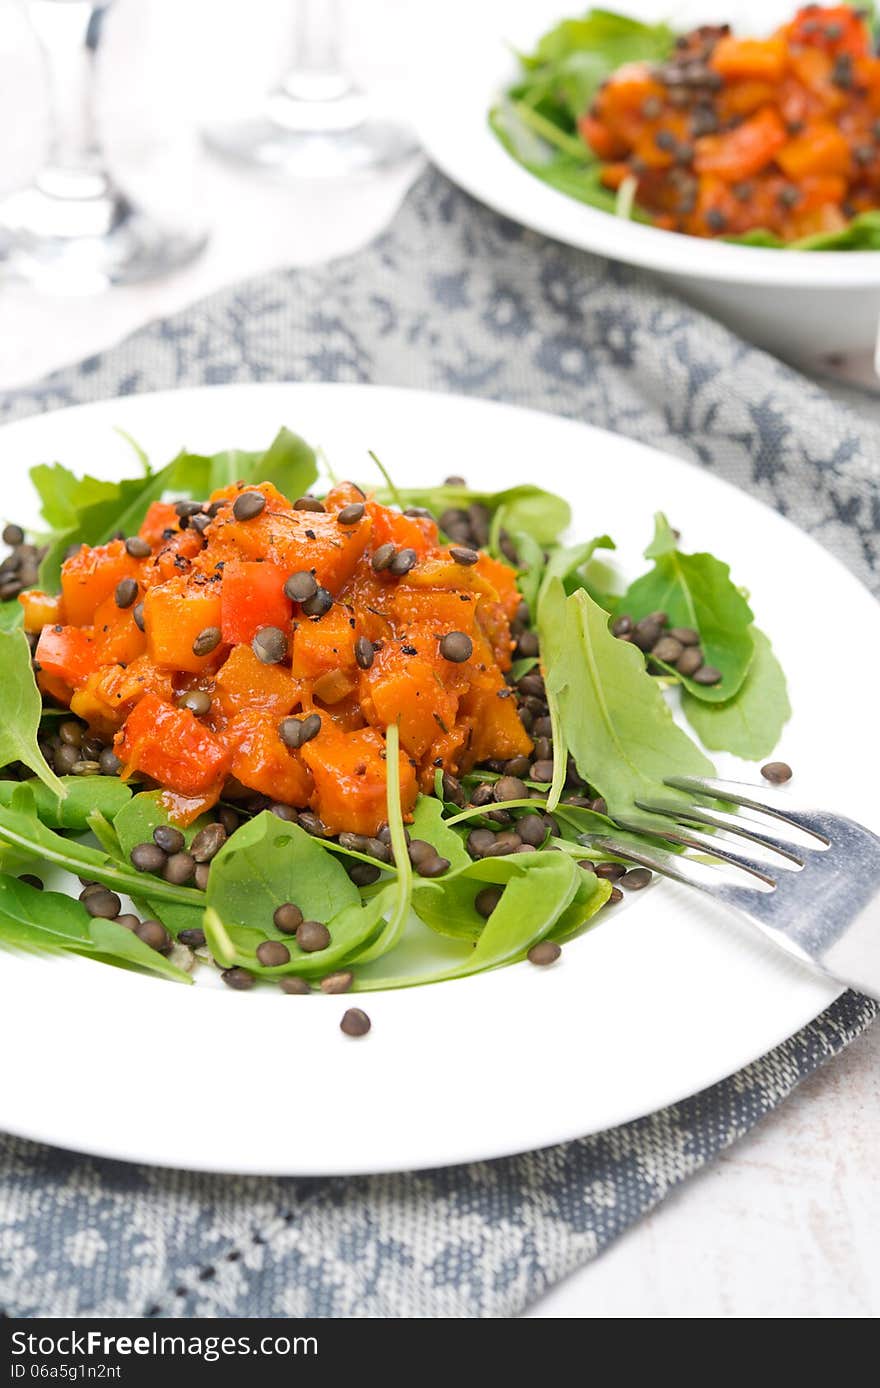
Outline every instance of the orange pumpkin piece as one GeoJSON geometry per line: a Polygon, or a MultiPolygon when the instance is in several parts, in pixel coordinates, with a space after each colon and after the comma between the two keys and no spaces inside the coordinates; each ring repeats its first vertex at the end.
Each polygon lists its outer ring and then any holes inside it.
{"type": "MultiPolygon", "coordinates": [[[[311,571],[319,584],[335,594],[350,577],[370,537],[372,525],[368,512],[355,526],[339,526],[335,514],[296,510],[269,484],[245,490],[258,490],[266,498],[266,506],[260,514],[250,520],[236,521],[232,506],[222,509],[209,530],[209,550],[221,559],[235,556],[247,559],[268,559],[283,570],[283,579],[294,572],[311,571]]],[[[237,490],[227,489],[226,493],[215,493],[214,497],[237,494],[237,490]]]]}
{"type": "Polygon", "coordinates": [[[276,801],[302,806],[307,805],[312,789],[312,777],[297,754],[288,749],[279,736],[277,716],[257,709],[247,709],[233,718],[226,729],[225,738],[231,750],[231,772],[241,784],[276,801]]]}
{"type": "Polygon", "coordinates": [[[94,547],[84,546],[63,564],[61,574],[62,603],[66,621],[73,626],[84,626],[92,623],[97,609],[104,600],[113,594],[118,583],[125,578],[140,578],[141,563],[128,555],[122,541],[116,540],[106,545],[94,547]]]}
{"type": "Polygon", "coordinates": [[[293,608],[291,601],[284,595],[285,571],[276,564],[267,562],[232,560],[226,563],[223,570],[220,607],[217,624],[221,626],[223,641],[228,644],[250,643],[259,630],[266,626],[275,626],[287,632],[293,608]]]}
{"type": "Polygon", "coordinates": [[[368,722],[383,729],[394,722],[399,726],[401,745],[418,760],[424,758],[438,737],[451,729],[455,722],[459,701],[457,693],[445,685],[437,668],[437,637],[424,631],[411,638],[417,644],[410,646],[408,638],[401,643],[388,643],[379,653],[370,669],[362,676],[361,697],[368,722]]]}
{"type": "Polygon", "coordinates": [[[336,603],[320,618],[299,617],[294,623],[291,673],[298,679],[315,679],[328,672],[338,669],[353,669],[356,665],[354,650],[356,633],[352,611],[344,603],[336,603]]]}
{"type": "Polygon", "coordinates": [[[97,663],[102,666],[115,663],[130,664],[146,650],[146,637],[135,622],[132,607],[120,610],[113,597],[109,597],[97,608],[94,619],[94,633],[97,649],[97,663]]]}
{"type": "Polygon", "coordinates": [[[844,135],[832,123],[814,121],[800,134],[787,142],[776,154],[776,161],[788,177],[797,182],[808,175],[848,175],[853,164],[848,143],[844,135]]]}
{"type": "Polygon", "coordinates": [[[787,61],[787,47],[783,39],[775,37],[764,40],[727,36],[721,38],[713,49],[709,62],[710,67],[725,78],[747,78],[773,83],[779,81],[785,72],[787,61]]]}
{"type": "Polygon", "coordinates": [[[292,677],[290,671],[283,665],[267,665],[260,661],[249,645],[236,645],[217,673],[215,683],[217,698],[223,713],[230,718],[245,709],[260,709],[279,719],[292,711],[301,701],[301,683],[292,677]]]}
{"type": "Polygon", "coordinates": [[[61,621],[62,613],[61,602],[58,596],[47,594],[35,588],[20,594],[18,599],[23,608],[23,624],[25,632],[34,633],[40,632],[45,625],[57,624],[61,621]]]}
{"type": "Polygon", "coordinates": [[[97,672],[95,690],[96,696],[113,710],[123,710],[126,714],[130,706],[148,692],[165,701],[171,701],[174,691],[172,674],[168,671],[158,670],[146,654],[139,657],[128,666],[111,665],[97,672]]]}
{"type": "Polygon", "coordinates": [[[697,173],[714,175],[726,181],[737,182],[753,176],[768,164],[788,139],[787,131],[776,109],[768,105],[734,129],[724,134],[704,136],[697,140],[694,164],[697,173]]]}
{"type": "Polygon", "coordinates": [[[149,589],[145,595],[143,613],[148,652],[156,667],[198,674],[217,661],[216,650],[205,656],[195,655],[193,647],[197,637],[208,628],[219,628],[221,623],[221,606],[220,585],[181,575],[149,589]]]}
{"type": "MultiPolygon", "coordinates": [[[[340,732],[326,720],[320,733],[301,749],[301,756],[314,777],[314,790],[310,802],[313,809],[333,834],[343,830],[374,836],[387,817],[385,741],[379,732],[371,728],[353,732],[340,732]]],[[[399,759],[400,796],[404,815],[410,817],[418,791],[414,769],[409,759],[401,751],[399,759]]]]}
{"type": "Polygon", "coordinates": [[[231,756],[229,750],[189,711],[164,702],[153,694],[143,695],[114,741],[114,749],[124,764],[126,777],[139,769],[166,788],[185,796],[198,796],[210,790],[227,775],[231,756]]]}
{"type": "Polygon", "coordinates": [[[144,539],[155,549],[160,548],[163,542],[167,540],[166,531],[171,530],[177,531],[179,524],[179,519],[173,503],[154,501],[150,505],[138,532],[139,536],[144,539]]]}

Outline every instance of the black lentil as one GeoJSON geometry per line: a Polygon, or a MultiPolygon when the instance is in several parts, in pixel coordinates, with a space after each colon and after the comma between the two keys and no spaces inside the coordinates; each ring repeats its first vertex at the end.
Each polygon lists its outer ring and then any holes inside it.
{"type": "Polygon", "coordinates": [[[212,653],[221,642],[222,636],[219,627],[207,627],[200,632],[193,642],[192,653],[198,657],[203,657],[212,653]]]}
{"type": "Polygon", "coordinates": [[[302,719],[292,716],[283,719],[278,728],[280,738],[290,749],[297,749],[315,737],[321,731],[321,718],[319,714],[313,713],[302,719]]]}
{"type": "Polygon", "coordinates": [[[443,636],[440,641],[440,652],[443,658],[453,663],[462,663],[468,660],[473,652],[473,643],[471,639],[466,633],[459,631],[453,631],[443,636]]]}
{"type": "Polygon", "coordinates": [[[380,572],[388,569],[396,553],[394,545],[390,541],[377,547],[372,556],[371,563],[374,572],[380,572]]]}
{"type": "Polygon", "coordinates": [[[158,873],[164,868],[167,858],[163,850],[154,843],[145,842],[134,847],[130,853],[130,860],[133,866],[140,872],[158,873]]]}
{"type": "Polygon", "coordinates": [[[324,512],[326,508],[320,500],[314,497],[306,495],[297,499],[294,503],[294,510],[300,511],[320,513],[324,512]]]}
{"type": "Polygon", "coordinates": [[[169,856],[163,870],[163,876],[165,880],[175,885],[183,885],[192,879],[196,867],[195,860],[189,852],[178,852],[169,856]]]}
{"type": "Polygon", "coordinates": [[[128,577],[117,582],[114,594],[114,598],[117,608],[126,609],[132,606],[138,597],[138,585],[135,579],[128,577]]]}
{"type": "Polygon", "coordinates": [[[244,491],[236,498],[233,504],[233,514],[236,520],[241,522],[253,519],[262,513],[266,505],[266,497],[258,491],[244,491]]]}
{"type": "Polygon", "coordinates": [[[153,841],[167,854],[181,853],[186,847],[184,835],[180,830],[170,825],[164,824],[156,826],[153,832],[153,841]]]}
{"type": "Polygon", "coordinates": [[[375,654],[375,649],[372,642],[364,636],[359,636],[356,641],[354,648],[356,662],[360,669],[367,670],[372,666],[375,654]]]}
{"type": "Polygon", "coordinates": [[[285,976],[278,979],[279,986],[284,993],[288,995],[306,995],[311,992],[311,988],[306,980],[297,976],[285,976]]]}
{"type": "Polygon", "coordinates": [[[349,971],[345,970],[328,975],[320,981],[320,990],[329,995],[337,995],[345,993],[351,988],[353,981],[353,974],[349,971]]]}
{"type": "Polygon", "coordinates": [[[318,585],[314,575],[309,571],[303,570],[294,573],[287,579],[284,585],[284,593],[291,601],[301,603],[314,596],[318,590],[318,585]]]}
{"type": "Polygon", "coordinates": [[[183,929],[179,934],[178,938],[181,943],[194,950],[205,947],[206,941],[206,937],[204,931],[200,928],[183,929]]]}
{"type": "Polygon", "coordinates": [[[493,784],[493,796],[495,801],[502,802],[524,799],[528,798],[528,788],[519,777],[506,775],[501,777],[493,784]]]}
{"type": "Polygon", "coordinates": [[[149,542],[139,536],[133,536],[126,539],[125,544],[125,549],[130,556],[136,558],[146,558],[152,555],[152,549],[149,542]]]}
{"type": "Polygon", "coordinates": [[[360,1008],[351,1008],[345,1012],[340,1022],[340,1028],[344,1034],[353,1037],[359,1037],[367,1034],[371,1028],[371,1022],[369,1016],[360,1008]]]}
{"type": "Polygon", "coordinates": [[[231,989],[238,991],[246,991],[251,989],[256,981],[254,975],[242,968],[236,966],[222,971],[221,978],[231,989]]]}
{"type": "Polygon", "coordinates": [[[643,867],[637,867],[627,870],[619,880],[622,888],[629,890],[639,890],[649,885],[653,878],[652,871],[643,867]]]}
{"type": "Polygon", "coordinates": [[[300,923],[295,932],[297,943],[301,950],[309,953],[318,952],[327,948],[331,942],[330,932],[325,924],[311,920],[305,920],[300,923]]]}
{"type": "Polygon", "coordinates": [[[761,774],[768,782],[778,785],[786,783],[792,778],[793,772],[791,767],[786,763],[779,761],[766,763],[761,769],[761,774]]]}
{"type": "Polygon", "coordinates": [[[557,961],[561,954],[561,948],[557,943],[547,940],[543,940],[532,946],[527,953],[527,960],[535,966],[547,966],[557,961]]]}
{"type": "Polygon", "coordinates": [[[303,914],[299,907],[290,902],[282,904],[275,909],[273,916],[273,922],[276,928],[286,934],[294,934],[299,926],[303,923],[303,914]]]}
{"type": "Polygon", "coordinates": [[[196,863],[207,863],[216,855],[223,846],[227,838],[227,834],[222,824],[218,823],[213,823],[206,826],[197,833],[191,842],[190,851],[196,863]]]}
{"type": "Polygon", "coordinates": [[[365,506],[363,502],[357,502],[344,506],[337,514],[336,519],[339,524],[344,526],[357,524],[363,517],[365,513],[365,506]]]}
{"type": "Polygon", "coordinates": [[[281,942],[273,940],[267,940],[260,943],[256,951],[256,956],[259,963],[265,967],[277,967],[288,963],[291,957],[289,948],[281,942]]]}
{"type": "Polygon", "coordinates": [[[712,686],[718,684],[722,679],[722,672],[716,668],[709,665],[703,665],[695,671],[692,677],[695,683],[705,686],[712,686]]]}
{"type": "Polygon", "coordinates": [[[121,910],[121,900],[117,894],[103,887],[90,891],[81,899],[89,915],[96,918],[113,919],[119,915],[121,910]]]}
{"type": "Polygon", "coordinates": [[[488,918],[496,908],[503,893],[503,887],[493,885],[481,889],[474,898],[474,907],[478,914],[484,918],[488,918]]]}
{"type": "Polygon", "coordinates": [[[416,565],[418,558],[416,551],[410,548],[402,548],[395,553],[388,566],[391,573],[397,576],[403,576],[411,571],[416,565]]]}
{"type": "Polygon", "coordinates": [[[144,610],[144,606],[143,602],[138,602],[132,610],[132,615],[136,625],[143,633],[145,629],[144,610]]]}
{"type": "Polygon", "coordinates": [[[212,702],[210,694],[203,690],[193,689],[178,696],[174,701],[177,708],[190,711],[196,717],[202,717],[210,712],[212,702]]]}
{"type": "Polygon", "coordinates": [[[251,645],[253,652],[263,664],[277,664],[284,660],[288,653],[288,641],[284,632],[279,627],[267,626],[260,629],[253,638],[251,645]]]}
{"type": "Polygon", "coordinates": [[[307,616],[319,618],[327,613],[333,605],[333,598],[331,593],[325,588],[319,586],[313,595],[302,602],[302,610],[307,616]]]}
{"type": "Polygon", "coordinates": [[[455,563],[464,566],[471,566],[478,562],[479,554],[476,550],[460,546],[455,546],[450,548],[450,555],[455,563]]]}

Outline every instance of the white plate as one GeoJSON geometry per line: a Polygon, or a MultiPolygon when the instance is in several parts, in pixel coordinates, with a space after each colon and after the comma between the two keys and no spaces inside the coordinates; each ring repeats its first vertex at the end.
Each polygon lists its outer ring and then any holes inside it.
{"type": "MultiPolygon", "coordinates": [[[[187,1168],[282,1174],[351,1173],[442,1165],[536,1148],[616,1125],[708,1086],[771,1048],[819,1013],[839,991],[694,894],[664,883],[604,914],[595,930],[566,947],[562,963],[546,971],[522,964],[471,979],[367,997],[373,1031],[355,1042],[337,1027],[348,999],[173,985],[82,960],[0,956],[0,1128],[67,1148],[187,1168]]],[[[698,468],[588,426],[506,406],[424,393],[356,386],[284,384],[170,392],[59,411],[0,429],[0,466],[7,483],[2,509],[15,519],[35,520],[26,467],[52,458],[105,476],[134,471],[131,455],[112,427],[125,428],[163,462],[183,444],[209,452],[226,446],[259,447],[285,422],[325,448],[338,475],[368,476],[371,447],[402,483],[439,479],[454,471],[488,488],[536,478],[572,500],[576,535],[613,532],[628,576],[638,572],[654,509],[664,508],[692,547],[712,549],[731,561],[788,670],[795,713],[779,751],[796,767],[798,796],[848,811],[877,827],[876,778],[865,766],[865,737],[875,724],[880,665],[880,612],[870,595],[828,554],[774,513],[698,468]]],[[[721,757],[723,771],[755,772],[721,757]]]]}
{"type": "MultiPolygon", "coordinates": [[[[514,51],[532,51],[538,37],[558,20],[584,12],[576,0],[516,0],[475,16],[466,44],[447,30],[435,43],[428,77],[422,84],[415,112],[420,138],[431,160],[468,192],[510,218],[567,244],[671,276],[677,287],[771,348],[808,356],[873,345],[880,305],[880,291],[865,296],[865,289],[880,290],[880,252],[842,253],[783,252],[685,236],[622,219],[580,203],[545,184],[520,166],[506,151],[488,127],[487,112],[518,73],[514,51]]],[[[615,0],[614,9],[651,22],[666,20],[682,30],[696,23],[733,20],[738,32],[764,34],[793,15],[796,0],[768,0],[759,7],[736,0],[687,0],[670,11],[668,0],[615,0]]]]}

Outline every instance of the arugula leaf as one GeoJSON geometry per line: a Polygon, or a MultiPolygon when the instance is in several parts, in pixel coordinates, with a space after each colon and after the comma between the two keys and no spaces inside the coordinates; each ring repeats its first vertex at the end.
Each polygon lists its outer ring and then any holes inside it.
{"type": "Polygon", "coordinates": [[[595,873],[582,870],[581,881],[576,894],[569,906],[562,912],[546,938],[561,944],[575,938],[593,918],[610,897],[613,883],[605,879],[597,878],[595,873]]]}
{"type": "Polygon", "coordinates": [[[706,663],[722,671],[722,680],[715,686],[699,685],[670,666],[662,666],[680,681],[694,698],[711,704],[729,701],[743,684],[754,654],[752,631],[753,614],[741,592],[731,580],[729,567],[708,553],[686,554],[677,549],[674,536],[665,517],[660,512],[656,518],[655,536],[645,555],[655,559],[654,569],[630,585],[618,604],[618,610],[629,614],[636,621],[655,610],[667,611],[672,626],[687,626],[697,629],[706,663]]]}
{"type": "Polygon", "coordinates": [[[504,858],[475,863],[463,873],[431,884],[433,893],[417,891],[419,912],[445,924],[444,934],[449,934],[453,915],[459,912],[461,928],[458,938],[467,939],[469,920],[464,897],[478,889],[477,884],[504,874],[507,884],[499,904],[482,927],[478,940],[464,960],[453,965],[444,965],[433,972],[408,976],[380,976],[357,973],[354,991],[373,991],[459,978],[502,965],[522,956],[534,944],[545,936],[576,896],[583,876],[573,859],[562,853],[538,853],[520,859],[504,858]]]}
{"type": "Polygon", "coordinates": [[[424,840],[432,844],[439,856],[447,859],[450,863],[450,871],[454,872],[470,865],[472,860],[464,847],[461,837],[447,824],[443,817],[443,805],[440,799],[433,796],[419,795],[413,813],[413,822],[408,826],[411,838],[424,840]]]}
{"type": "Polygon", "coordinates": [[[16,598],[0,601],[0,632],[14,631],[23,625],[23,608],[16,598]]]}
{"type": "Polygon", "coordinates": [[[21,783],[29,787],[33,798],[37,816],[47,827],[86,833],[90,827],[88,820],[90,813],[97,811],[111,820],[131,800],[131,791],[127,785],[115,777],[93,776],[77,777],[59,777],[64,794],[60,796],[38,779],[22,782],[0,781],[0,805],[11,806],[13,795],[21,783]]]}
{"type": "MultiPolygon", "coordinates": [[[[584,144],[582,154],[573,153],[574,136],[565,137],[565,148],[559,148],[560,140],[550,135],[551,122],[541,126],[540,134],[535,128],[541,117],[523,104],[506,101],[493,108],[488,117],[490,128],[510,155],[529,172],[560,192],[581,202],[612,214],[616,211],[617,197],[615,192],[603,184],[601,166],[584,144]]],[[[638,221],[647,219],[635,208],[633,214],[638,221]]]]}
{"type": "MultiPolygon", "coordinates": [[[[30,858],[44,860],[73,874],[97,881],[114,890],[133,897],[143,894],[146,875],[115,862],[107,852],[65,837],[44,825],[37,816],[34,796],[28,784],[20,783],[15,786],[10,805],[0,805],[0,841],[30,858]]],[[[200,907],[204,904],[202,893],[189,888],[176,886],[157,877],[149,877],[150,894],[163,902],[200,907]]]]}
{"type": "Polygon", "coordinates": [[[207,942],[213,957],[222,968],[240,966],[260,977],[273,978],[293,974],[309,978],[322,977],[344,965],[356,962],[363,950],[384,926],[384,917],[392,908],[393,883],[389,883],[363,906],[359,902],[345,907],[326,922],[331,934],[331,944],[324,950],[308,954],[300,950],[294,937],[282,935],[271,928],[264,931],[225,922],[216,908],[210,907],[205,911],[204,926],[207,942]],[[256,948],[267,938],[280,938],[290,951],[292,957],[288,963],[274,968],[267,968],[260,964],[256,956],[256,948]]]}
{"type": "Polygon", "coordinates": [[[734,698],[724,703],[708,704],[694,698],[685,690],[681,707],[704,746],[711,750],[724,750],[748,760],[757,761],[769,755],[776,746],[783,727],[791,714],[784,673],[765,634],[753,626],[754,658],[742,687],[734,698]]]}
{"type": "MultiPolygon", "coordinates": [[[[135,845],[151,841],[155,827],[172,823],[162,802],[162,790],[136,793],[116,814],[112,825],[118,847],[118,859],[126,869],[130,869],[130,854],[135,845]]],[[[196,894],[196,902],[184,904],[157,899],[151,889],[153,874],[140,874],[140,889],[135,899],[138,909],[153,917],[158,918],[176,938],[182,930],[200,928],[206,899],[201,891],[196,894]]],[[[181,828],[187,848],[197,833],[211,821],[208,814],[200,816],[189,826],[181,828]]],[[[103,836],[99,825],[91,821],[89,826],[112,856],[117,856],[112,850],[111,841],[103,836]]]]}
{"type": "Polygon", "coordinates": [[[835,232],[821,233],[787,242],[765,228],[755,228],[741,235],[722,238],[736,244],[790,250],[817,252],[838,251],[875,251],[880,249],[880,211],[873,209],[859,214],[850,220],[845,227],[835,232]]]}
{"type": "MultiPolygon", "coordinates": [[[[618,641],[609,631],[608,616],[582,589],[567,597],[558,578],[548,588],[540,604],[539,629],[547,692],[563,735],[563,747],[571,751],[580,772],[605,800],[611,817],[633,816],[635,801],[673,794],[662,782],[669,775],[712,775],[712,764],[677,725],[655,681],[647,674],[642,653],[632,645],[618,641]]],[[[560,759],[560,743],[556,743],[556,760],[560,759]]]]}
{"type": "Polygon", "coordinates": [[[43,499],[44,515],[48,504],[51,515],[67,517],[51,538],[39,572],[39,585],[49,592],[57,591],[65,551],[74,543],[84,543],[93,546],[105,544],[119,531],[129,534],[136,532],[152,502],[158,500],[171,488],[173,464],[145,476],[123,479],[115,483],[102,482],[88,476],[70,481],[71,474],[56,463],[51,471],[51,484],[45,472],[36,477],[41,468],[32,469],[32,478],[43,499]]]}
{"type": "Polygon", "coordinates": [[[532,484],[524,484],[495,492],[482,492],[459,486],[445,485],[427,488],[396,489],[393,495],[389,488],[375,491],[376,499],[383,503],[425,507],[437,518],[448,508],[465,508],[474,502],[484,504],[493,514],[501,506],[505,511],[505,526],[512,531],[526,532],[541,544],[552,544],[571,522],[571,509],[565,500],[532,484]]]}
{"type": "Polygon", "coordinates": [[[33,674],[30,648],[22,629],[0,633],[0,668],[4,671],[0,686],[0,767],[19,760],[33,771],[51,792],[62,800],[67,793],[64,785],[48,765],[39,749],[37,738],[42,711],[42,702],[33,674]]]}
{"type": "Polygon", "coordinates": [[[190,976],[162,955],[148,946],[133,933],[114,921],[90,917],[81,903],[62,893],[41,891],[6,874],[0,874],[0,946],[27,952],[65,952],[94,957],[100,961],[148,970],[188,984],[192,982],[190,976]]]}
{"type": "Polygon", "coordinates": [[[521,595],[528,605],[531,612],[534,611],[545,567],[545,554],[543,546],[530,535],[523,531],[516,531],[511,536],[516,549],[519,562],[517,570],[517,585],[521,595]]]}
{"type": "Polygon", "coordinates": [[[172,463],[169,490],[182,491],[195,498],[207,496],[213,491],[241,481],[248,483],[268,481],[272,483],[283,493],[293,499],[307,492],[317,478],[318,472],[315,452],[306,441],[283,426],[266,450],[250,451],[235,449],[225,450],[210,456],[181,452],[172,463]]]}
{"type": "Polygon", "coordinates": [[[290,943],[272,924],[273,912],[281,903],[292,902],[299,906],[305,918],[328,922],[347,906],[360,904],[359,893],[339,860],[299,826],[279,819],[265,810],[234,832],[212,862],[206,901],[226,926],[239,926],[257,931],[260,938],[278,938],[290,943]]]}
{"type": "MultiPolygon", "coordinates": [[[[589,562],[597,550],[615,550],[616,546],[611,537],[606,534],[577,545],[559,548],[551,554],[545,569],[541,586],[542,593],[556,579],[562,581],[567,592],[573,591],[569,584],[573,578],[579,579],[579,573],[589,562]]],[[[579,580],[575,586],[584,586],[579,580]]]]}

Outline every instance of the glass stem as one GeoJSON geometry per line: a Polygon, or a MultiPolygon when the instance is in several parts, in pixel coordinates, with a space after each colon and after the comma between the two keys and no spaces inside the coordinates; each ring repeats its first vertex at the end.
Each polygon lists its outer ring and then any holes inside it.
{"type": "Polygon", "coordinates": [[[38,179],[39,186],[54,196],[93,198],[100,195],[108,183],[96,126],[94,93],[96,53],[101,22],[111,0],[30,0],[29,13],[43,49],[48,70],[50,110],[50,137],[46,163],[38,179]]]}
{"type": "Polygon", "coordinates": [[[341,54],[341,0],[297,0],[291,60],[288,69],[270,98],[270,115],[280,124],[290,129],[318,133],[353,126],[364,117],[360,96],[343,64],[341,54]]]}

